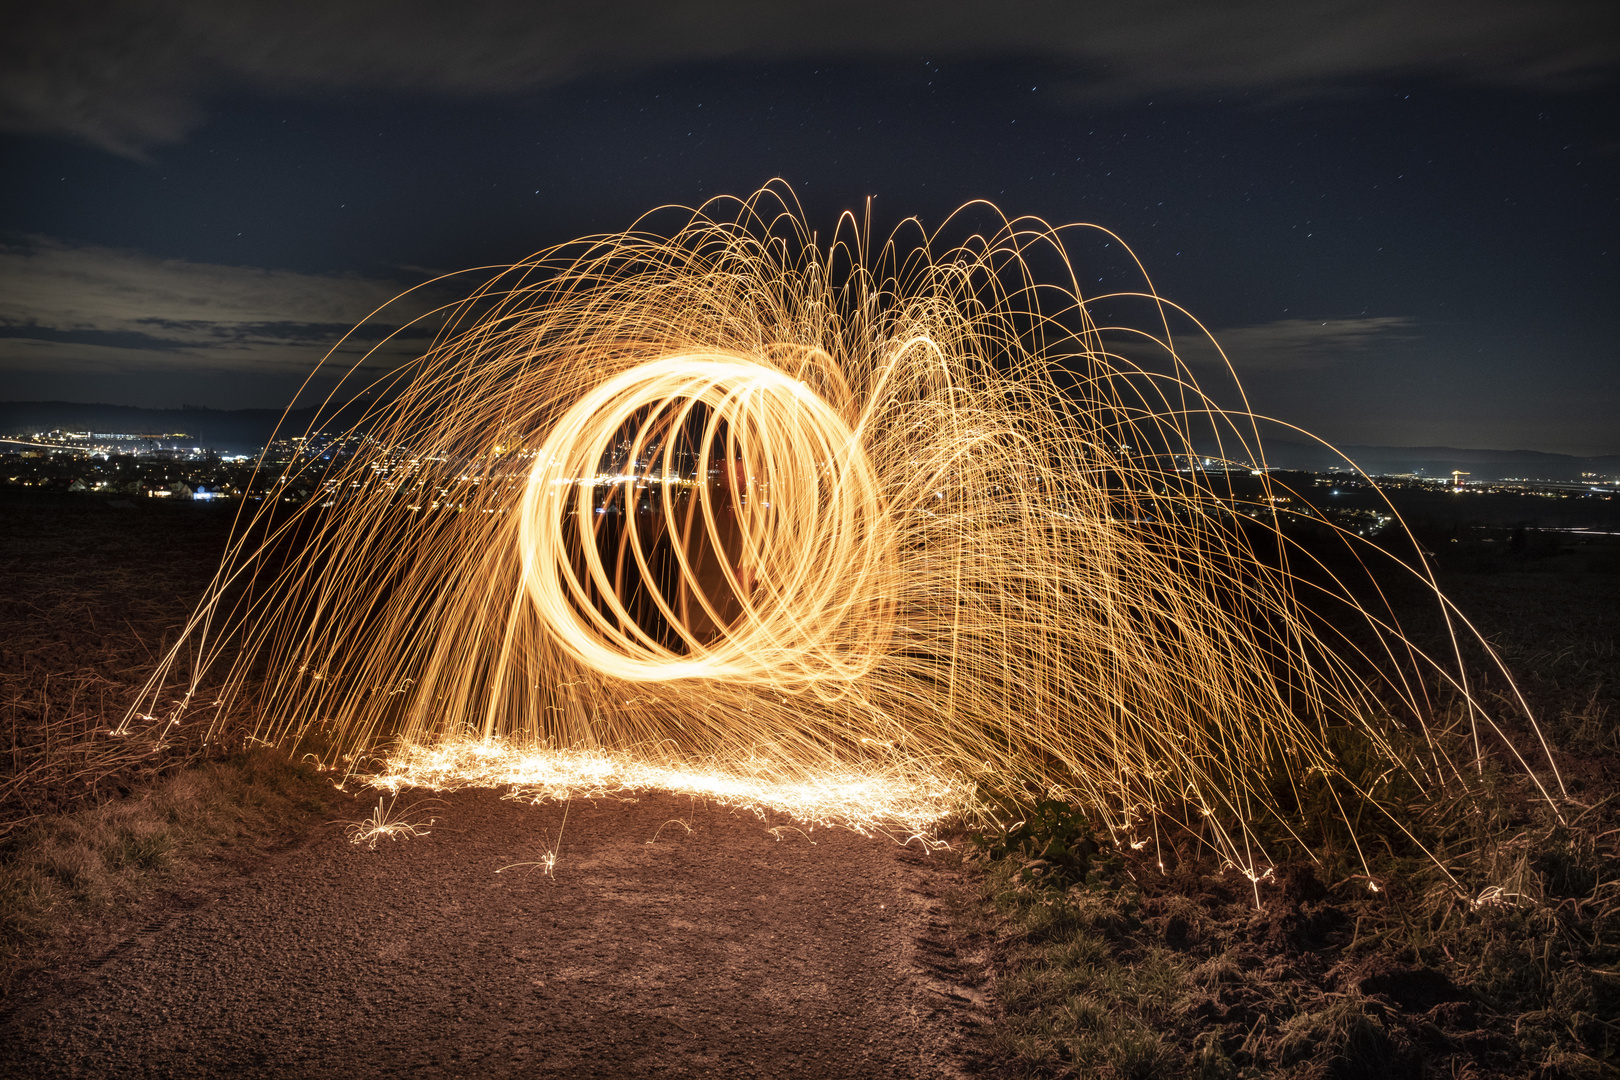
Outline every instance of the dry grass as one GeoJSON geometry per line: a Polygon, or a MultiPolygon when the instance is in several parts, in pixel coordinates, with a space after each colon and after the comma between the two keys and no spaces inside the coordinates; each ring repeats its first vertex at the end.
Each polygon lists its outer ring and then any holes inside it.
{"type": "MultiPolygon", "coordinates": [[[[1620,1044],[1620,891],[1620,859],[1610,813],[1563,826],[1543,817],[1509,829],[1490,821],[1487,842],[1441,849],[1457,883],[1422,861],[1386,857],[1373,863],[1386,882],[1378,894],[1360,877],[1339,878],[1307,863],[1283,865],[1260,885],[1261,907],[1240,875],[1184,868],[1169,877],[1136,860],[1106,880],[1055,888],[1028,874],[1017,859],[987,863],[981,880],[1003,1014],[997,1040],[1019,1074],[1038,1076],[1612,1076],[1620,1044]]],[[[1478,808],[1458,804],[1445,813],[1465,827],[1478,808]]]]}
{"type": "Polygon", "coordinates": [[[0,491],[0,996],[49,952],[48,941],[82,920],[110,916],[162,897],[224,850],[263,846],[308,823],[329,786],[276,752],[253,748],[228,726],[205,739],[207,725],[142,719],[117,734],[134,693],[175,634],[211,577],[230,524],[227,513],[181,506],[113,508],[93,498],[0,491]]]}
{"type": "Polygon", "coordinates": [[[195,761],[123,796],[38,818],[13,831],[0,850],[0,997],[8,993],[18,976],[41,965],[41,946],[82,920],[123,915],[179,889],[235,852],[258,851],[315,822],[328,807],[328,785],[312,769],[297,766],[273,750],[259,749],[216,760],[195,761]]]}
{"type": "MultiPolygon", "coordinates": [[[[1608,1077],[1620,1075],[1620,763],[1613,636],[1615,577],[1582,574],[1457,577],[1446,583],[1526,684],[1569,776],[1572,795],[1552,807],[1534,795],[1516,769],[1494,767],[1464,777],[1437,800],[1386,786],[1379,798],[1430,847],[1432,860],[1374,813],[1361,816],[1356,835],[1373,871],[1368,877],[1346,833],[1323,829],[1311,847],[1317,861],[1280,864],[1257,886],[1231,870],[1185,858],[1166,873],[1140,853],[1114,852],[1093,834],[1083,879],[1058,852],[1042,848],[1048,835],[1086,836],[1084,821],[1047,810],[1038,835],[1008,851],[986,844],[978,900],[963,912],[990,944],[1003,1016],[996,1036],[1019,1076],[1608,1077]]],[[[1436,738],[1466,740],[1440,717],[1436,738]]],[[[1338,747],[1347,770],[1356,768],[1353,744],[1338,747]]]]}
{"type": "Polygon", "coordinates": [[[195,759],[201,750],[201,731],[142,719],[126,728],[122,723],[135,691],[174,638],[213,574],[229,528],[229,513],[165,506],[116,509],[94,498],[0,490],[0,838],[41,817],[78,810],[121,795],[195,759]]]}
{"type": "Polygon", "coordinates": [[[130,686],[89,670],[55,675],[26,671],[0,679],[0,755],[6,763],[0,775],[0,839],[40,819],[116,797],[199,758],[203,749],[198,734],[171,722],[149,720],[115,734],[120,717],[109,716],[108,697],[117,703],[126,700],[130,686]]]}

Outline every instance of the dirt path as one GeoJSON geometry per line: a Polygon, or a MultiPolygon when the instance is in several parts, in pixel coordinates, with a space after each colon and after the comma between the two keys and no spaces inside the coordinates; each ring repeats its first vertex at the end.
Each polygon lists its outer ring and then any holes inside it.
{"type": "Polygon", "coordinates": [[[976,1033],[984,1019],[968,962],[954,953],[941,896],[956,884],[947,860],[841,831],[801,832],[788,823],[662,794],[570,805],[554,880],[536,869],[495,870],[539,858],[556,834],[563,808],[502,800],[496,791],[462,791],[408,819],[439,818],[427,837],[353,847],[335,826],[193,909],[155,920],[138,936],[65,978],[54,997],[18,1012],[0,1030],[0,1074],[29,1076],[432,1077],[934,1077],[970,1074],[982,1063],[976,1033]]]}

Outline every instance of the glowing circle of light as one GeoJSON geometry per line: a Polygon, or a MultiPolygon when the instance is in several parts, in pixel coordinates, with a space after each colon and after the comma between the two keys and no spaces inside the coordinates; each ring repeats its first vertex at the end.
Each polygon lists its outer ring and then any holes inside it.
{"type": "Polygon", "coordinates": [[[710,677],[785,688],[812,684],[824,695],[865,674],[885,645],[892,608],[880,570],[892,557],[893,534],[871,464],[844,416],[804,382],[776,368],[735,356],[690,354],[651,360],[601,383],[566,412],[539,448],[520,503],[519,547],[526,591],[561,649],[602,675],[634,683],[710,677]],[[634,571],[677,641],[655,641],[626,607],[624,572],[634,571]],[[579,540],[599,532],[609,512],[624,522],[619,566],[607,567],[596,544],[579,540]],[[672,582],[652,582],[647,531],[662,531],[675,564],[672,582]],[[623,473],[603,476],[598,466],[627,424],[635,431],[623,473]],[[669,432],[683,429],[701,419],[694,459],[683,474],[669,432]]]}

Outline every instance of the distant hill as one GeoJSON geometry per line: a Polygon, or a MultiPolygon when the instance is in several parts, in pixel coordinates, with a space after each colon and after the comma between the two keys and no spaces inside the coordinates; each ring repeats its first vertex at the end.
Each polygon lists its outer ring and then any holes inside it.
{"type": "MultiPolygon", "coordinates": [[[[263,447],[284,417],[280,410],[262,409],[224,410],[187,406],[176,409],[152,409],[114,405],[50,401],[42,402],[0,402],[0,436],[58,430],[135,434],[185,434],[195,440],[197,445],[229,453],[244,453],[263,447]]],[[[303,434],[315,417],[314,407],[287,413],[282,436],[303,434]]],[[[336,422],[346,425],[357,419],[360,410],[352,405],[340,411],[336,422]]]]}
{"type": "Polygon", "coordinates": [[[1414,473],[1436,476],[1459,470],[1469,473],[1471,480],[1495,480],[1517,478],[1557,481],[1580,481],[1584,471],[1611,476],[1620,474],[1620,455],[1586,457],[1522,450],[1467,449],[1441,446],[1417,447],[1398,447],[1355,445],[1340,446],[1338,455],[1322,447],[1269,439],[1264,445],[1267,463],[1275,467],[1317,471],[1348,467],[1346,459],[1371,474],[1414,473]]]}

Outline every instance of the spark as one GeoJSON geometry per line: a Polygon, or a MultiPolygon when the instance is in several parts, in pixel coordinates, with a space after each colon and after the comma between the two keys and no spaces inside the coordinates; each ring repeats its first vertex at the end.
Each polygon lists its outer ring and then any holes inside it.
{"type": "MultiPolygon", "coordinates": [[[[1131,843],[1145,821],[1181,823],[1256,879],[1273,859],[1248,827],[1263,816],[1293,829],[1274,792],[1327,782],[1336,801],[1363,795],[1339,767],[1329,733],[1345,728],[1426,787],[1462,769],[1429,739],[1428,762],[1404,765],[1391,739],[1434,715],[1437,687],[1461,701],[1476,735],[1494,726],[1455,656],[1428,657],[1402,636],[1397,620],[1289,538],[1252,414],[1219,406],[1181,361],[1171,323],[1203,328],[1142,281],[1136,291],[1087,298],[1065,244],[1085,229],[1014,218],[953,247],[911,222],[881,244],[850,214],[822,240],[780,184],[744,200],[714,199],[670,234],[643,227],[551,248],[502,272],[444,315],[444,328],[421,358],[372,382],[347,455],[296,461],[259,487],[344,491],[326,506],[265,500],[245,517],[212,588],[137,705],[152,712],[172,682],[217,680],[220,724],[249,709],[260,738],[313,754],[327,767],[400,785],[504,784],[538,799],[660,788],[890,835],[924,836],[951,813],[973,811],[975,789],[1066,798],[1131,843]],[[1138,327],[1110,325],[1099,308],[1138,307],[1138,327]],[[1262,499],[1238,499],[1231,475],[1252,476],[1262,499]]],[[[1472,632],[1434,590],[1454,643],[1472,632]]],[[[362,359],[333,392],[355,397],[362,359]]],[[[1352,555],[1371,546],[1338,529],[1352,555]]]]}
{"type": "Polygon", "coordinates": [[[351,843],[355,845],[365,844],[369,850],[376,851],[380,839],[396,840],[407,837],[418,838],[430,834],[429,829],[437,822],[434,818],[413,823],[405,820],[404,816],[415,812],[422,803],[413,804],[396,816],[395,811],[397,792],[393,798],[381,798],[369,817],[361,821],[343,823],[351,843]]]}
{"type": "Polygon", "coordinates": [[[840,827],[866,835],[883,835],[906,840],[931,836],[938,823],[967,807],[972,791],[961,782],[867,761],[852,763],[843,768],[786,773],[758,755],[730,761],[652,762],[626,752],[558,750],[520,746],[508,741],[460,740],[429,746],[409,746],[389,755],[378,772],[362,778],[368,785],[391,792],[409,787],[443,791],[471,787],[508,789],[507,797],[531,802],[631,798],[640,792],[659,791],[700,798],[712,804],[765,814],[781,812],[813,827],[840,827]]]}

